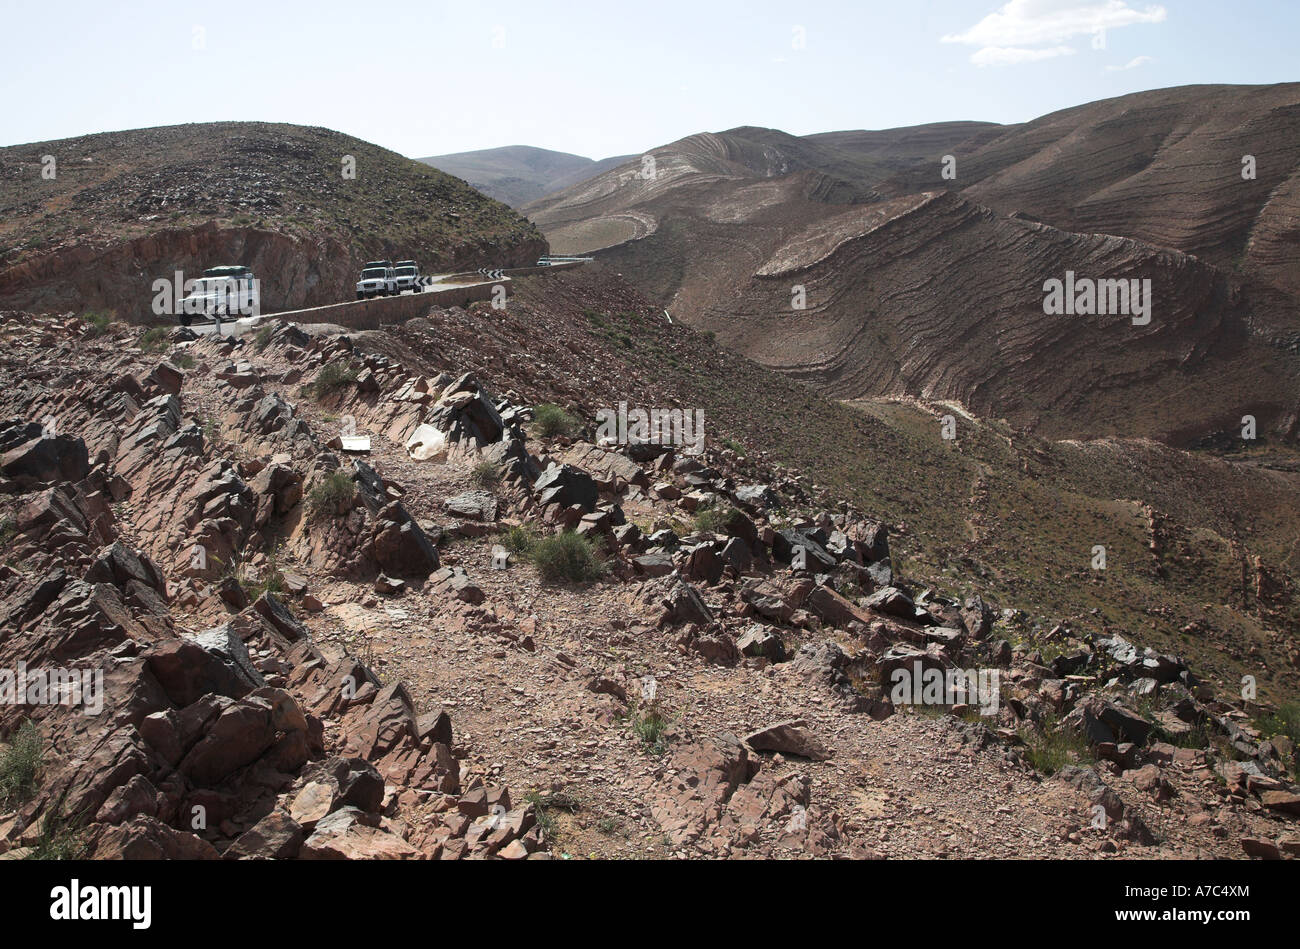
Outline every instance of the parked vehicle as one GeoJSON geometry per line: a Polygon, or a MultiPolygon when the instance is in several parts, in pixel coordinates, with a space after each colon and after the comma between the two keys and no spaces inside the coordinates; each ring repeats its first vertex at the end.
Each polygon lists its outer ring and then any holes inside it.
{"type": "Polygon", "coordinates": [[[356,299],[367,299],[379,296],[394,295],[398,292],[393,268],[390,262],[381,261],[368,264],[362,271],[360,279],[356,284],[356,299]]]}
{"type": "Polygon", "coordinates": [[[418,266],[415,261],[398,261],[394,269],[394,273],[396,289],[399,294],[407,290],[415,292],[421,292],[420,275],[418,266]]]}
{"type": "Polygon", "coordinates": [[[181,325],[188,325],[196,319],[210,319],[237,315],[252,316],[258,314],[260,307],[259,285],[250,268],[240,265],[229,265],[210,268],[204,271],[203,277],[194,280],[181,304],[178,318],[181,325]]]}
{"type": "Polygon", "coordinates": [[[204,271],[203,277],[207,278],[224,277],[252,279],[252,272],[249,267],[242,265],[223,265],[210,268],[204,271]]]}

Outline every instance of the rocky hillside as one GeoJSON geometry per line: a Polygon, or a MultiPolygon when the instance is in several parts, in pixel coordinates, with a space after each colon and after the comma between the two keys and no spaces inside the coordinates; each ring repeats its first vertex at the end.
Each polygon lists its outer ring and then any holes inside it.
{"type": "Polygon", "coordinates": [[[699,300],[698,324],[715,328],[721,342],[788,374],[817,383],[842,399],[894,394],[958,402],[980,417],[1002,416],[1017,428],[1056,437],[1094,437],[1116,433],[1186,444],[1210,433],[1237,432],[1244,414],[1255,416],[1263,433],[1293,439],[1300,423],[1300,370],[1294,333],[1268,332],[1300,317],[1300,310],[1267,289],[1252,293],[1230,275],[1192,256],[1113,235],[1071,233],[1029,221],[1005,217],[945,191],[859,206],[810,227],[773,252],[748,278],[731,285],[721,299],[699,300]],[[1043,310],[1045,276],[1064,279],[1067,272],[1149,283],[1151,318],[1140,326],[1129,314],[1047,315],[1043,310]],[[791,287],[803,287],[803,309],[793,309],[791,287]],[[918,284],[918,274],[943,275],[918,284]]]}
{"type": "Polygon", "coordinates": [[[1008,214],[1021,212],[1066,230],[1121,235],[1191,254],[1293,291],[1300,289],[1300,267],[1296,266],[1300,235],[1296,228],[1297,187],[1300,180],[1300,82],[1270,86],[1191,86],[1133,94],[1055,113],[1007,131],[960,163],[957,180],[967,198],[1008,214]],[[1243,158],[1253,156],[1254,177],[1243,177],[1243,158]]]}
{"type": "Polygon", "coordinates": [[[1197,86],[1143,93],[1063,111],[1021,126],[952,123],[877,132],[843,132],[797,138],[769,130],[742,129],[688,138],[650,153],[654,166],[627,165],[524,208],[559,251],[594,251],[673,314],[761,362],[850,398],[888,395],[948,399],[1054,436],[1145,435],[1184,445],[1220,437],[1247,413],[1263,418],[1267,437],[1295,438],[1300,380],[1294,182],[1300,171],[1300,145],[1292,127],[1300,106],[1300,84],[1266,87],[1197,86]],[[1115,318],[1044,316],[1043,283],[1071,272],[1095,278],[1151,279],[1154,320],[1141,330],[1115,318]],[[1243,156],[1254,157],[1255,178],[1243,179],[1243,156]],[[953,177],[943,178],[944,156],[951,156],[953,177]]]}
{"type": "MultiPolygon", "coordinates": [[[[827,207],[878,199],[874,185],[918,164],[917,151],[935,135],[978,136],[985,127],[979,123],[949,123],[885,133],[869,144],[835,135],[800,138],[777,130],[747,127],[689,136],[521,209],[545,231],[558,253],[584,253],[641,239],[682,217],[704,225],[767,225],[783,230],[792,222],[809,223],[827,214],[827,207]]],[[[663,267],[692,265],[686,248],[676,248],[663,267]]],[[[760,248],[772,238],[761,230],[753,237],[760,248]]],[[[707,230],[698,236],[683,231],[682,238],[706,239],[707,230]]]]}
{"type": "Polygon", "coordinates": [[[510,210],[447,174],[355,138],[325,129],[261,123],[212,123],[134,130],[0,148],[0,305],[35,310],[113,311],[126,318],[149,316],[153,280],[183,271],[188,279],[217,264],[249,265],[262,283],[262,307],[266,312],[350,300],[358,267],[368,259],[417,258],[426,272],[531,264],[547,247],[539,232],[510,210]]]}
{"type": "MultiPolygon", "coordinates": [[[[1294,604],[1282,557],[1294,538],[1294,475],[1247,466],[1207,465],[1155,445],[1051,445],[972,420],[957,446],[938,441],[931,405],[843,406],[714,346],[599,269],[525,280],[504,314],[477,304],[361,335],[275,323],[239,339],[97,327],[70,315],[5,314],[0,325],[0,527],[7,537],[0,575],[0,669],[102,671],[97,713],[48,700],[0,706],[0,848],[6,856],[359,858],[768,856],[1277,857],[1298,851],[1294,695],[1300,651],[1286,633],[1294,604]],[[1035,484],[1058,497],[1029,507],[1067,533],[1086,523],[1112,548],[1109,568],[1086,579],[1094,533],[1079,533],[1074,570],[1044,559],[1015,577],[999,507],[1035,484]],[[620,401],[706,411],[703,450],[599,443],[593,413],[620,401]],[[890,688],[898,672],[997,671],[993,696],[927,699],[890,688]],[[1153,505],[1115,508],[1123,479],[1158,470],[1186,482],[1153,505]],[[1050,613],[1031,575],[1103,605],[1050,613]],[[1221,562],[1212,549],[1233,518],[1269,508],[1221,562]],[[1219,573],[1235,556],[1255,558],[1257,580],[1219,573]],[[1258,697],[1239,697],[1243,669],[1259,679],[1258,697]],[[1202,619],[1177,628],[1194,599],[1202,619]]],[[[1051,546],[1050,523],[1025,526],[1051,546]]]]}

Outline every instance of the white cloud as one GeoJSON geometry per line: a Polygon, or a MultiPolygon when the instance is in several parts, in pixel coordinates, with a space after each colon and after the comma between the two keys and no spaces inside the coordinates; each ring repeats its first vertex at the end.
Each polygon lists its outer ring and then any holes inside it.
{"type": "Polygon", "coordinates": [[[1122,66],[1110,65],[1106,66],[1106,71],[1110,72],[1125,71],[1140,67],[1146,64],[1154,61],[1153,57],[1144,55],[1134,58],[1126,64],[1122,66]]]}
{"type": "Polygon", "coordinates": [[[1087,35],[1104,37],[1107,31],[1137,24],[1162,23],[1168,17],[1164,6],[1150,5],[1139,10],[1132,7],[1124,0],[1011,0],[964,32],[942,36],[941,41],[982,47],[970,57],[976,65],[1005,65],[1037,61],[1068,54],[1074,50],[1064,44],[1076,37],[1087,35]]]}
{"type": "Polygon", "coordinates": [[[979,66],[996,65],[1012,65],[1043,60],[1066,55],[1072,55],[1076,52],[1072,47],[1060,46],[1041,49],[1034,49],[1014,47],[984,47],[971,56],[971,62],[979,66]]]}

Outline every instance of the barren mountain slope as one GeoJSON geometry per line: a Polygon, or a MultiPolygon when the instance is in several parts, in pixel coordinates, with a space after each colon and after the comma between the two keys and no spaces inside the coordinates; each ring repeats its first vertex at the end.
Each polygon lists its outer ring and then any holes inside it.
{"type": "Polygon", "coordinates": [[[154,279],[182,270],[189,279],[213,264],[248,264],[262,283],[262,306],[266,311],[349,299],[356,270],[367,258],[417,258],[428,273],[490,263],[501,266],[531,263],[547,246],[537,231],[508,208],[485,197],[453,177],[363,141],[325,129],[261,123],[212,123],[115,132],[0,149],[0,305],[32,309],[114,310],[124,316],[148,315],[154,279]]]}
{"type": "Polygon", "coordinates": [[[1067,230],[1123,235],[1203,257],[1222,266],[1237,266],[1280,286],[1295,287],[1300,266],[1300,236],[1294,215],[1293,180],[1300,168],[1300,82],[1270,86],[1189,86],[1135,94],[1061,111],[1008,131],[959,164],[956,182],[971,199],[1006,213],[1020,211],[1067,230]],[[1285,239],[1291,251],[1250,255],[1247,247],[1258,233],[1264,241],[1285,239]],[[1255,178],[1243,179],[1243,158],[1253,155],[1255,178]]]}
{"type": "Polygon", "coordinates": [[[1266,290],[1252,294],[1232,277],[1184,254],[1122,238],[1068,233],[1051,227],[1003,217],[948,193],[931,193],[869,205],[820,222],[780,249],[743,281],[714,287],[718,295],[693,307],[683,293],[678,299],[727,344],[774,368],[819,383],[838,396],[903,395],[959,401],[980,416],[1003,416],[1015,426],[1054,435],[1087,437],[1111,433],[1183,440],[1206,433],[1239,429],[1242,414],[1256,415],[1261,431],[1292,438],[1300,411],[1300,367],[1289,335],[1276,337],[1261,328],[1296,321],[1297,308],[1266,290]],[[1044,312],[1045,280],[1065,280],[1067,270],[1082,278],[1150,281],[1150,314],[1049,315],[1044,312]],[[795,309],[791,288],[802,288],[803,309],[795,309]]]}
{"type": "Polygon", "coordinates": [[[1289,133],[1298,85],[1270,87],[1193,87],[1144,93],[1072,109],[1017,127],[954,123],[878,132],[844,132],[798,138],[751,128],[685,139],[656,152],[652,180],[631,165],[525,209],[559,247],[593,250],[682,321],[710,331],[758,361],[826,385],[842,398],[896,393],[954,400],[1048,434],[1087,437],[1114,432],[1191,443],[1240,426],[1243,413],[1257,415],[1272,436],[1296,435],[1300,306],[1291,289],[1300,281],[1295,225],[1297,136],[1289,133]],[[1091,279],[1152,279],[1152,323],[1135,327],[1122,316],[1045,316],[1043,284],[1068,272],[1091,279]],[[1250,153],[1260,169],[1258,181],[1241,180],[1241,156],[1250,153]],[[941,177],[943,155],[956,156],[956,180],[941,177]],[[966,201],[934,195],[958,187],[966,201]]]}
{"type": "MultiPolygon", "coordinates": [[[[702,133],[650,151],[645,156],[522,208],[561,252],[586,252],[646,236],[660,225],[684,217],[735,223],[748,222],[750,215],[741,212],[753,205],[779,207],[792,198],[807,196],[819,204],[833,206],[876,199],[874,185],[917,163],[932,138],[981,141],[991,127],[983,123],[945,123],[941,125],[868,133],[836,133],[799,138],[777,130],[743,127],[720,133],[702,133]],[[792,175],[800,184],[787,189],[768,187],[792,175]],[[699,207],[700,201],[723,208],[712,213],[699,207]]],[[[796,223],[809,219],[796,209],[788,210],[796,223]]]]}

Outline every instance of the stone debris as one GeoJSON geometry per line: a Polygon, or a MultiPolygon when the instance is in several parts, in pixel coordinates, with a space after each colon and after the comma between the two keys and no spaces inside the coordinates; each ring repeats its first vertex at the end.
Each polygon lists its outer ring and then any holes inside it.
{"type": "Polygon", "coordinates": [[[1063,620],[1026,633],[1028,619],[974,594],[959,596],[900,577],[888,526],[845,506],[820,511],[795,476],[707,444],[701,453],[595,444],[574,432],[541,437],[529,429],[530,407],[512,392],[498,398],[473,374],[406,367],[346,336],[279,325],[261,348],[230,338],[173,336],[194,369],[137,356],[83,357],[75,322],[0,315],[0,328],[24,359],[55,352],[66,373],[24,383],[9,363],[0,393],[0,516],[9,527],[0,584],[0,668],[69,666],[103,675],[102,713],[87,716],[61,705],[0,705],[0,735],[8,742],[29,718],[52,754],[33,795],[0,815],[0,855],[26,853],[54,806],[87,815],[86,854],[98,859],[537,859],[564,854],[574,839],[622,856],[863,856],[912,854],[1241,856],[1294,859],[1300,806],[1294,744],[1256,730],[1243,703],[1221,698],[1178,657],[1139,646],[1136,634],[1077,637],[1063,620]],[[358,382],[320,406],[307,395],[311,384],[332,363],[351,368],[358,382]],[[1038,746],[1046,735],[1070,736],[1082,753],[1047,775],[1038,746]],[[572,583],[540,582],[539,557],[573,570],[581,548],[598,567],[572,583]],[[345,437],[326,437],[327,416],[350,415],[369,446],[361,459],[345,437]],[[996,695],[981,694],[969,671],[997,672],[996,695]],[[1178,832],[1152,830],[1166,811],[1178,814],[1178,832]],[[559,554],[543,542],[568,533],[577,541],[559,554]],[[57,436],[35,420],[59,415],[57,436]]]}

